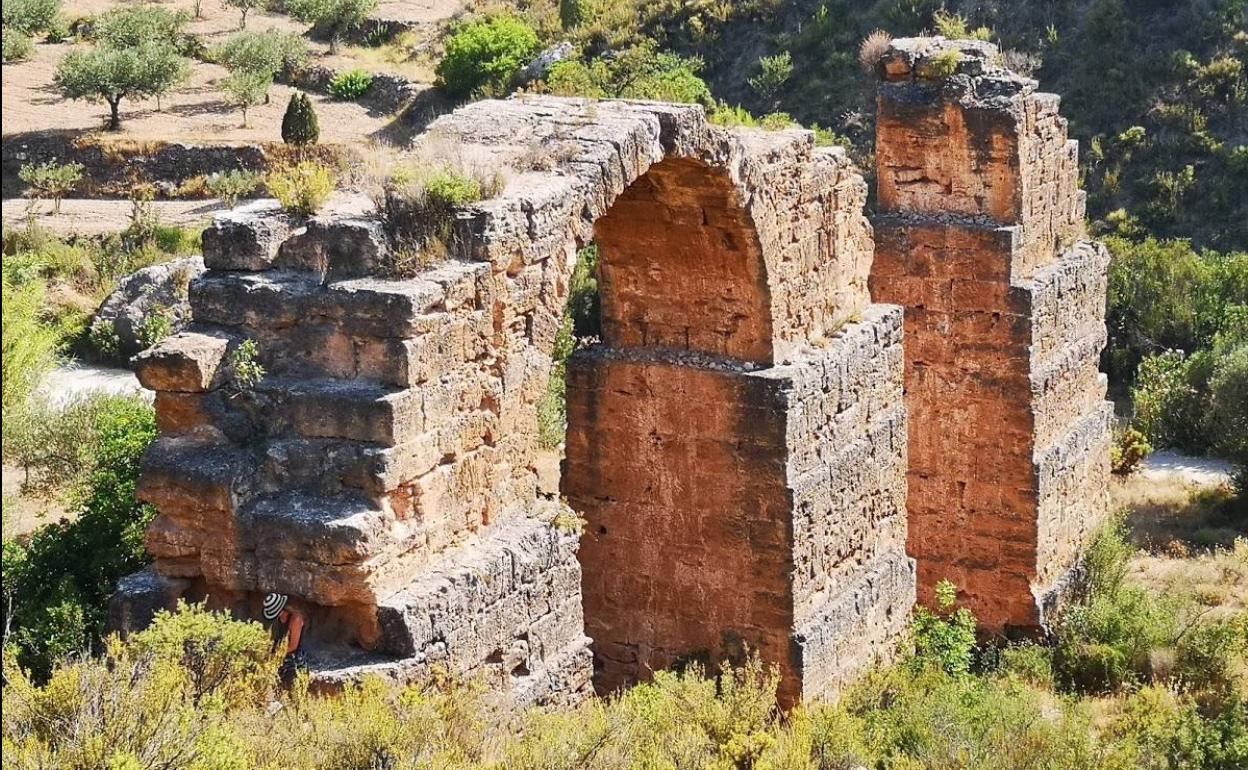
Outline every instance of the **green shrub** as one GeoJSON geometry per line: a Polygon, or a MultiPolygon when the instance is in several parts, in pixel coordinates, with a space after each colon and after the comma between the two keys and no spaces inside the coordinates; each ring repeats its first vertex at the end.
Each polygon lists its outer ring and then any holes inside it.
{"type": "MultiPolygon", "coordinates": [[[[48,324],[42,316],[45,305],[45,289],[42,282],[34,280],[20,281],[20,276],[14,275],[6,257],[3,275],[3,299],[2,306],[3,324],[2,365],[4,423],[8,422],[14,410],[22,407],[57,360],[58,338],[55,329],[48,324]]],[[[7,426],[4,432],[7,440],[8,432],[7,426]]]]}
{"type": "Polygon", "coordinates": [[[916,668],[935,667],[952,676],[969,674],[974,658],[977,620],[967,608],[956,608],[956,587],[948,581],[942,581],[935,587],[936,611],[920,606],[916,608],[911,626],[915,647],[912,663],[916,668]]]}
{"type": "Polygon", "coordinates": [[[1216,360],[1208,382],[1209,404],[1205,419],[1205,433],[1214,452],[1231,460],[1241,467],[1248,467],[1248,340],[1234,344],[1215,345],[1213,354],[1216,360]]]}
{"type": "Polygon", "coordinates": [[[574,60],[560,62],[551,67],[544,88],[554,95],[596,98],[625,98],[713,105],[709,88],[699,74],[703,64],[699,59],[683,57],[669,52],[659,52],[652,40],[608,57],[599,57],[587,63],[574,60]]]}
{"type": "Polygon", "coordinates": [[[34,52],[34,41],[30,35],[19,30],[4,26],[2,30],[2,40],[0,40],[3,63],[14,63],[24,61],[30,58],[34,52]]]}
{"type": "Polygon", "coordinates": [[[206,186],[210,194],[219,199],[229,208],[235,207],[240,200],[258,190],[264,182],[264,175],[258,172],[243,170],[232,170],[211,174],[206,181],[206,186]]]}
{"type": "Polygon", "coordinates": [[[1171,350],[1183,350],[1189,355],[1211,347],[1215,338],[1234,318],[1235,307],[1248,307],[1248,253],[1219,254],[1211,251],[1198,252],[1186,241],[1162,241],[1150,238],[1138,243],[1113,236],[1105,240],[1111,252],[1106,320],[1109,334],[1104,363],[1113,383],[1130,384],[1134,379],[1137,366],[1145,357],[1171,350]]]}
{"type": "Polygon", "coordinates": [[[331,53],[336,53],[338,47],[347,34],[365,22],[377,5],[377,0],[285,0],[286,11],[296,18],[313,25],[315,30],[329,37],[331,53]]]}
{"type": "Polygon", "coordinates": [[[1118,475],[1129,475],[1135,472],[1146,458],[1152,453],[1153,449],[1144,434],[1133,427],[1128,426],[1122,430],[1116,431],[1114,441],[1110,448],[1110,458],[1111,472],[1118,475]]]}
{"type": "Polygon", "coordinates": [[[268,177],[266,184],[271,193],[277,198],[286,211],[303,216],[310,216],[324,206],[335,189],[336,184],[333,171],[323,164],[313,161],[303,161],[293,166],[271,172],[268,177]]]}
{"type": "MultiPolygon", "coordinates": [[[[46,31],[54,24],[61,10],[61,0],[8,0],[2,5],[3,25],[6,33],[10,30],[24,34],[28,38],[33,35],[46,31]]],[[[10,61],[6,55],[5,61],[10,61]]]]}
{"type": "Polygon", "coordinates": [[[1135,423],[1153,445],[1163,447],[1175,446],[1199,451],[1204,444],[1201,427],[1207,407],[1205,390],[1201,375],[1200,359],[1190,358],[1180,351],[1172,351],[1143,359],[1138,368],[1136,380],[1131,392],[1135,423]]]}
{"type": "Polygon", "coordinates": [[[54,213],[59,213],[62,199],[71,193],[81,181],[84,166],[78,162],[60,163],[50,161],[38,164],[24,164],[19,171],[19,178],[30,187],[34,197],[52,199],[54,213]]]}
{"type": "Polygon", "coordinates": [[[301,92],[292,94],[284,114],[281,127],[281,135],[284,143],[300,147],[316,144],[319,139],[319,123],[314,109],[307,95],[301,92]]]}
{"type": "Polygon", "coordinates": [[[59,657],[70,647],[82,652],[84,640],[97,642],[105,624],[108,598],[121,577],[141,568],[148,561],[143,546],[146,528],[154,512],[134,499],[140,458],[157,431],[152,407],[139,399],[113,399],[96,415],[89,472],[71,498],[71,508],[79,510],[79,518],[45,525],[36,530],[26,547],[6,542],[3,571],[7,622],[11,625],[18,661],[41,679],[49,675],[59,657]]]}
{"type": "Polygon", "coordinates": [[[172,11],[156,5],[140,5],[114,8],[96,18],[92,26],[92,36],[99,44],[115,49],[136,48],[149,45],[174,46],[181,36],[190,18],[184,11],[172,11]]]}
{"type": "Polygon", "coordinates": [[[771,104],[775,104],[780,91],[792,76],[793,72],[793,63],[791,54],[786,51],[776,55],[759,58],[760,72],[748,79],[748,84],[765,100],[771,104]]]}
{"type": "Polygon", "coordinates": [[[371,89],[373,81],[373,75],[365,70],[355,69],[338,73],[329,83],[329,91],[335,98],[346,101],[355,101],[361,98],[371,89]]]}
{"type": "Polygon", "coordinates": [[[271,30],[260,32],[239,32],[211,52],[213,60],[230,70],[263,73],[275,77],[280,73],[294,71],[305,64],[308,58],[307,44],[301,36],[294,33],[271,30]]]}
{"type": "Polygon", "coordinates": [[[387,273],[395,277],[409,277],[421,268],[444,257],[453,244],[455,215],[462,207],[497,194],[502,189],[503,177],[458,164],[430,166],[414,163],[398,167],[385,183],[386,190],[384,204],[388,230],[400,247],[399,252],[410,256],[401,264],[396,262],[387,268],[387,273]]]}
{"type": "Polygon", "coordinates": [[[948,78],[957,72],[958,67],[962,60],[962,53],[954,48],[942,52],[926,60],[921,66],[919,72],[922,77],[933,80],[940,80],[948,78]]]}
{"type": "Polygon", "coordinates": [[[936,12],[933,18],[933,23],[937,34],[953,40],[970,39],[985,41],[989,40],[992,34],[991,30],[985,27],[971,28],[968,23],[966,18],[958,14],[950,12],[942,8],[936,12]]]}
{"type": "Polygon", "coordinates": [[[89,478],[99,443],[98,436],[99,427],[110,413],[124,407],[116,403],[129,397],[97,395],[76,400],[66,405],[53,405],[42,399],[32,399],[8,418],[10,424],[5,426],[5,462],[21,469],[24,475],[23,488],[40,493],[77,488],[89,478]]]}
{"type": "Polygon", "coordinates": [[[150,627],[134,635],[129,644],[131,651],[139,655],[151,655],[156,659],[176,662],[189,675],[192,701],[199,705],[206,696],[213,696],[219,705],[244,704],[248,697],[271,689],[276,673],[272,641],[269,632],[257,623],[233,621],[227,614],[210,612],[201,605],[180,603],[175,612],[157,611],[150,627]]]}
{"type": "Polygon", "coordinates": [[[444,58],[437,66],[437,75],[444,88],[454,96],[466,96],[477,91],[484,91],[490,94],[501,94],[505,91],[520,68],[527,64],[540,45],[536,32],[524,20],[508,15],[499,15],[481,20],[471,21],[459,26],[447,42],[444,58]]]}

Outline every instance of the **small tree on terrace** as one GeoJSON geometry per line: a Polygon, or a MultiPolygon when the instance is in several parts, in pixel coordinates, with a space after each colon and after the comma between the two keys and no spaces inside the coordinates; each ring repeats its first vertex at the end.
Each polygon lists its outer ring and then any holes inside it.
{"type": "Polygon", "coordinates": [[[222,85],[228,101],[242,110],[242,127],[248,127],[247,118],[248,108],[267,103],[269,90],[273,83],[272,77],[266,73],[246,71],[232,72],[225,80],[222,85]]]}
{"type": "Polygon", "coordinates": [[[159,44],[174,48],[177,44],[185,26],[189,21],[189,15],[181,11],[176,12],[154,5],[140,5],[115,9],[101,15],[95,22],[92,37],[102,46],[114,48],[130,48],[146,44],[159,44]]]}
{"type": "Polygon", "coordinates": [[[246,29],[247,16],[249,12],[254,9],[262,9],[268,6],[268,0],[225,0],[225,4],[240,11],[240,29],[246,29]]]}
{"type": "Polygon", "coordinates": [[[89,51],[72,51],[65,56],[58,66],[54,81],[56,85],[67,98],[106,102],[110,109],[108,130],[120,130],[120,104],[123,99],[156,96],[166,93],[185,78],[189,71],[188,63],[169,46],[151,43],[127,48],[116,48],[101,46],[89,51]]]}
{"type": "Polygon", "coordinates": [[[232,71],[260,72],[275,76],[280,72],[294,70],[305,64],[308,58],[307,46],[301,36],[293,33],[268,30],[263,32],[238,32],[212,51],[212,58],[223,66],[232,71]]]}
{"type": "Polygon", "coordinates": [[[45,31],[54,23],[61,9],[61,0],[5,0],[2,6],[2,21],[4,27],[30,35],[45,31]]]}
{"type": "Polygon", "coordinates": [[[376,7],[378,0],[287,0],[286,7],[289,13],[296,18],[312,24],[314,28],[328,36],[331,52],[336,52],[338,46],[347,33],[361,25],[376,7]]]}
{"type": "Polygon", "coordinates": [[[293,146],[302,147],[314,144],[319,140],[319,123],[313,107],[307,95],[302,93],[294,93],[291,97],[285,112],[281,127],[281,134],[284,142],[293,146]]]}

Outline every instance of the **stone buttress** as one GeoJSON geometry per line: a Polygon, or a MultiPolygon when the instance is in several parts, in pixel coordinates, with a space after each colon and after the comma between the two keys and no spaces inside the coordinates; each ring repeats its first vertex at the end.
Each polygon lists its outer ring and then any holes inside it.
{"type": "Polygon", "coordinates": [[[1045,624],[1045,614],[1066,587],[1084,544],[1106,512],[1111,409],[1097,359],[1106,339],[1104,312],[1108,255],[1102,246],[1083,240],[1084,199],[1077,187],[1077,147],[1068,139],[1057,96],[1038,92],[1036,83],[998,68],[993,45],[932,38],[897,40],[879,64],[881,80],[877,128],[878,202],[875,261],[870,281],[873,298],[905,307],[906,401],[909,412],[909,553],[917,560],[920,601],[930,601],[935,583],[950,579],[989,632],[1031,632],[1045,624]]]}
{"type": "Polygon", "coordinates": [[[264,201],[220,216],[203,237],[207,273],[190,285],[193,326],[138,357],[138,376],[155,393],[160,435],[146,456],[138,494],[160,512],[147,534],[153,567],[124,580],[112,605],[114,625],[133,629],[179,598],[200,599],[254,618],[263,592],[284,591],[308,608],[314,679],[329,686],[371,671],[409,680],[441,667],[457,674],[488,677],[520,703],[570,702],[589,690],[593,659],[604,689],[683,659],[720,661],[753,649],[783,669],[782,700],[825,693],[889,650],[914,598],[913,563],[905,556],[905,408],[902,403],[901,311],[868,301],[872,230],[861,213],[866,187],[840,151],[816,149],[808,132],[727,131],[710,125],[698,107],[524,97],[469,105],[436,121],[418,142],[487,168],[512,169],[502,193],[456,214],[449,252],[406,280],[383,277],[396,258],[387,227],[365,199],[342,199],[320,216],[297,221],[264,201]],[[568,367],[569,426],[562,493],[586,522],[580,539],[555,486],[542,480],[537,421],[578,251],[595,239],[601,250],[604,340],[578,353],[568,367]],[[250,339],[267,374],[256,384],[241,376],[250,339]]]}

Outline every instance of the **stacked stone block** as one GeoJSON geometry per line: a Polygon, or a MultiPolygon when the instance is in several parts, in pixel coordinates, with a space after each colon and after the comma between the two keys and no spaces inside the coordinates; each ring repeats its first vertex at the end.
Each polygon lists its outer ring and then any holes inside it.
{"type": "Polygon", "coordinates": [[[906,402],[909,409],[909,552],[917,559],[920,600],[930,601],[936,582],[951,580],[988,630],[1028,632],[1045,625],[1045,613],[1067,585],[1081,549],[1107,509],[1109,420],[1111,413],[1097,361],[1105,340],[1103,313],[1108,259],[1103,247],[1082,240],[1083,197],[1077,188],[1076,144],[1068,139],[1056,96],[1037,92],[1036,83],[998,68],[995,47],[983,43],[928,38],[897,40],[881,61],[877,147],[880,215],[875,219],[877,254],[870,281],[873,297],[905,306],[906,402]],[[956,61],[952,76],[940,69],[956,61]]]}
{"type": "MultiPolygon", "coordinates": [[[[343,198],[318,217],[298,220],[263,202],[221,216],[204,235],[206,274],[190,286],[193,327],[138,357],[139,379],[156,393],[160,436],[146,457],[138,494],[160,511],[147,536],[153,568],[123,581],[113,604],[115,623],[131,628],[179,598],[201,599],[255,618],[263,592],[284,591],[307,609],[315,680],[330,685],[371,672],[419,678],[437,667],[490,678],[520,703],[573,701],[589,688],[591,652],[584,628],[608,628],[622,615],[595,599],[584,604],[604,617],[584,618],[581,592],[620,576],[638,586],[648,578],[645,547],[597,550],[600,526],[628,528],[599,504],[625,482],[614,460],[651,440],[641,413],[701,402],[717,416],[648,455],[669,478],[687,471],[702,485],[663,511],[644,499],[637,510],[683,518],[701,531],[671,527],[666,548],[690,565],[707,555],[737,559],[716,575],[686,569],[678,587],[710,610],[716,640],[738,636],[784,669],[784,698],[824,692],[887,649],[913,598],[913,568],[903,554],[900,313],[869,304],[870,229],[861,212],[866,187],[840,152],[816,149],[806,132],[730,132],[710,126],[700,107],[522,98],[473,104],[434,122],[416,149],[451,148],[466,163],[511,170],[503,192],[456,215],[449,255],[408,278],[384,277],[392,261],[390,232],[365,199],[343,198]],[[563,503],[539,490],[538,418],[576,256],[601,220],[606,338],[571,369],[573,421],[565,486],[588,522],[582,559],[563,503]],[[267,375],[256,384],[241,379],[237,350],[254,340],[267,375]],[[640,228],[613,227],[646,205],[646,194],[675,216],[640,228]],[[660,397],[614,391],[616,382],[649,377],[660,397]],[[619,408],[588,414],[583,407],[593,399],[619,408]]],[[[662,653],[721,656],[707,624],[669,601],[648,617],[634,604],[628,623],[674,628],[662,653]]],[[[629,641],[604,634],[596,649],[629,641]]]]}

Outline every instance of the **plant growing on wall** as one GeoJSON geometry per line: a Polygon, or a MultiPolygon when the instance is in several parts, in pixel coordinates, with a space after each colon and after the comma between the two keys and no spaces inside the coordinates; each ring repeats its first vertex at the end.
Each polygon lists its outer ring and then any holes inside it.
{"type": "Polygon", "coordinates": [[[262,382],[268,373],[259,360],[260,353],[258,343],[253,339],[245,339],[231,352],[230,363],[231,371],[230,382],[235,391],[240,392],[249,391],[262,382]]]}

